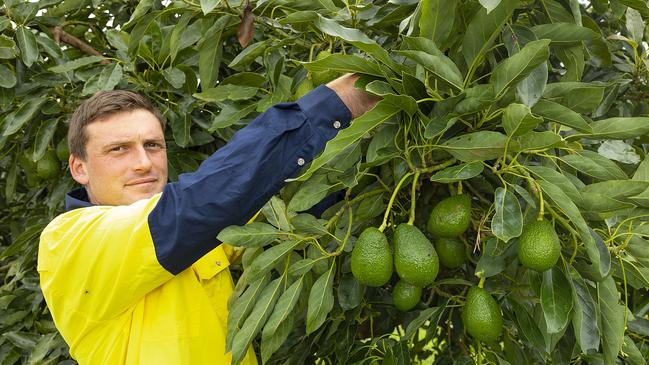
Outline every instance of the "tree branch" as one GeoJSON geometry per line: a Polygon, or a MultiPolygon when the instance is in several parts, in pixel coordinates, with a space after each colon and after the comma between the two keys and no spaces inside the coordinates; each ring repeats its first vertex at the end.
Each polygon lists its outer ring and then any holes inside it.
{"type": "MultiPolygon", "coordinates": [[[[59,26],[54,26],[56,27],[49,28],[53,36],[54,41],[58,44],[62,42],[66,43],[80,50],[85,53],[92,55],[103,56],[102,54],[86,43],[80,39],[68,33],[59,26]]],[[[105,58],[104,60],[100,61],[101,64],[108,64],[111,62],[105,58]]]]}

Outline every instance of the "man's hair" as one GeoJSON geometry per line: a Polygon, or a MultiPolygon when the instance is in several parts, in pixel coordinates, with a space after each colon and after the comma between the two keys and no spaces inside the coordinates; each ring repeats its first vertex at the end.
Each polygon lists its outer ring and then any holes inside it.
{"type": "Polygon", "coordinates": [[[88,140],[86,128],[89,124],[118,113],[131,111],[139,109],[143,109],[152,113],[159,121],[163,130],[165,129],[165,119],[157,108],[145,97],[130,91],[120,90],[115,90],[111,91],[100,91],[81,103],[74,112],[69,121],[68,138],[70,153],[82,159],[86,159],[86,145],[88,140]]]}

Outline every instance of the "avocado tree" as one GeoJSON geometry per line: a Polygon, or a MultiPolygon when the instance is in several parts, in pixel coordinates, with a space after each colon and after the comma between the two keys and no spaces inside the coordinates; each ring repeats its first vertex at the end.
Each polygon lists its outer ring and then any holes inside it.
{"type": "Polygon", "coordinates": [[[36,2],[6,0],[0,7],[0,228],[0,329],[0,363],[71,363],[39,292],[36,259],[39,232],[62,208],[63,194],[74,185],[66,173],[66,121],[80,100],[99,90],[122,88],[144,93],[160,107],[168,121],[170,179],[192,169],[258,114],[274,103],[290,101],[345,72],[362,74],[356,86],[383,98],[378,105],[339,133],[315,160],[268,202],[252,224],[224,229],[218,239],[246,249],[240,265],[231,266],[238,283],[231,301],[227,345],[236,364],[251,344],[264,364],[492,363],[497,364],[644,364],[649,356],[649,267],[647,218],[649,193],[647,51],[644,19],[649,19],[649,8],[644,1],[509,0],[269,1],[153,1],[43,0],[36,2]],[[312,208],[335,191],[342,197],[319,215],[312,208]]]}

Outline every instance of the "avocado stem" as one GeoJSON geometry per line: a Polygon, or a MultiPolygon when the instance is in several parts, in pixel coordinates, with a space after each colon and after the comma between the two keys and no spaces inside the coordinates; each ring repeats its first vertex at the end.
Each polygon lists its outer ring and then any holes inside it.
{"type": "Polygon", "coordinates": [[[485,277],[481,277],[479,282],[478,285],[479,288],[484,288],[484,284],[486,279],[485,277]]]}
{"type": "Polygon", "coordinates": [[[413,225],[415,218],[416,195],[416,186],[420,175],[420,171],[416,171],[414,175],[412,184],[411,193],[411,201],[410,214],[409,219],[407,223],[409,225],[413,225]]]}
{"type": "Polygon", "coordinates": [[[405,181],[408,178],[412,175],[412,172],[409,172],[405,174],[404,175],[398,183],[393,192],[384,215],[383,221],[380,227],[378,228],[380,232],[383,232],[387,226],[387,220],[393,204],[397,194],[405,181]]]}

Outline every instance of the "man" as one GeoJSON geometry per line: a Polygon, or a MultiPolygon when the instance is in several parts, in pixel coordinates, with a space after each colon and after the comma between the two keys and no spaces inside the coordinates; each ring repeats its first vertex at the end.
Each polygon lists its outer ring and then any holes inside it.
{"type": "MultiPolygon", "coordinates": [[[[167,184],[167,163],[162,116],[147,100],[136,94],[120,91],[100,93],[83,102],[71,117],[68,138],[71,153],[69,163],[72,177],[84,187],[66,195],[67,212],[54,219],[41,234],[38,265],[43,293],[56,325],[69,346],[71,355],[81,364],[230,364],[231,354],[225,354],[227,300],[234,286],[228,268],[231,251],[214,238],[224,226],[245,224],[284,184],[284,180],[295,175],[351,120],[371,108],[378,100],[353,87],[356,75],[345,75],[313,91],[295,103],[277,104],[236,134],[229,143],[204,161],[196,172],[179,176],[179,182],[167,184]]],[[[257,364],[254,354],[250,348],[243,364],[257,364]]]]}

